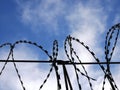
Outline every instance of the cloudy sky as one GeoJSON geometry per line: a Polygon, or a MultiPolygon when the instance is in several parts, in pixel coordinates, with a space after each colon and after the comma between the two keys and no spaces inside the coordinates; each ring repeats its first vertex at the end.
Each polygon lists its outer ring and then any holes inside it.
{"type": "MultiPolygon", "coordinates": [[[[64,49],[64,43],[66,36],[70,35],[79,39],[83,42],[90,47],[90,48],[96,55],[101,61],[105,61],[104,57],[105,57],[104,53],[105,37],[108,30],[114,25],[120,22],[120,9],[119,0],[63,0],[0,0],[0,45],[8,42],[13,43],[18,40],[26,40],[35,42],[43,46],[47,50],[50,55],[52,55],[52,46],[54,39],[58,40],[59,46],[59,54],[58,59],[67,59],[64,49]]],[[[39,90],[40,85],[41,85],[50,69],[51,65],[47,64],[32,64],[28,63],[28,64],[19,63],[17,66],[20,74],[25,86],[26,90],[39,90]]],[[[14,67],[13,63],[8,63],[4,71],[0,76],[0,90],[22,90],[22,88],[16,73],[14,67]]],[[[16,46],[14,50],[14,59],[33,59],[37,60],[44,59],[48,60],[48,56],[41,51],[37,48],[31,45],[25,44],[21,44],[16,46]]],[[[97,66],[85,66],[90,76],[96,79],[96,81],[92,81],[94,90],[99,89],[97,90],[102,90],[102,85],[104,74],[101,69],[97,66]]],[[[73,45],[79,56],[83,62],[90,61],[94,61],[93,59],[87,51],[77,43],[73,45]]],[[[41,90],[57,90],[55,75],[55,73],[53,70],[50,77],[45,85],[41,90]]],[[[74,90],[78,90],[76,83],[76,79],[73,67],[68,66],[68,70],[71,76],[71,79],[74,90]]],[[[113,76],[115,80],[117,85],[120,85],[119,71],[116,70],[120,69],[119,65],[115,66],[111,66],[113,72],[114,72],[113,76]]],[[[6,59],[8,55],[9,51],[9,47],[7,46],[0,49],[0,59],[6,59]]],[[[79,80],[82,86],[83,90],[90,90],[90,88],[87,80],[85,77],[79,80]]],[[[120,59],[119,52],[119,46],[120,40],[116,48],[117,48],[113,56],[113,61],[117,61],[120,59]]],[[[62,90],[65,90],[64,80],[63,77],[62,68],[60,65],[59,72],[61,76],[62,90]]],[[[106,79],[105,90],[110,90],[110,86],[106,79]]],[[[0,63],[0,71],[1,69],[4,63],[0,63]]],[[[81,78],[81,75],[79,74],[81,78]]]]}

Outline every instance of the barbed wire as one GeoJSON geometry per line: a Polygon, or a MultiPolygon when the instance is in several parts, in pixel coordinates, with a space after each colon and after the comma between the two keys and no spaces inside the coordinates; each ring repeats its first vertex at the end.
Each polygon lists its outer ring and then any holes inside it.
{"type": "Polygon", "coordinates": [[[69,35],[70,36],[67,36],[64,43],[64,47],[65,53],[68,59],[69,60],[60,60],[56,57],[58,57],[58,43],[56,39],[53,43],[52,55],[49,54],[47,50],[42,47],[42,46],[37,44],[37,43],[31,41],[23,40],[16,41],[15,43],[5,43],[1,45],[0,44],[0,48],[2,48],[8,46],[9,46],[9,52],[7,57],[6,60],[0,60],[0,62],[4,62],[4,64],[0,71],[0,77],[5,69],[8,62],[12,62],[16,71],[18,77],[21,84],[22,89],[25,90],[26,90],[24,83],[21,76],[19,72],[19,70],[16,64],[17,62],[21,62],[26,63],[24,62],[31,63],[46,63],[50,64],[50,69],[46,77],[41,85],[40,84],[39,90],[41,90],[48,80],[54,68],[54,70],[56,75],[57,89],[57,90],[61,90],[62,89],[62,85],[60,81],[61,79],[59,72],[59,65],[62,65],[63,69],[63,70],[65,85],[66,90],[73,90],[73,88],[70,77],[69,78],[69,73],[68,73],[66,65],[70,65],[74,67],[74,70],[77,83],[78,87],[79,90],[82,90],[82,86],[80,80],[80,76],[81,74],[82,76],[87,78],[90,89],[90,90],[94,90],[93,87],[91,80],[95,81],[96,79],[93,78],[89,76],[89,74],[86,69],[84,65],[95,64],[99,65],[99,66],[103,72],[104,73],[104,77],[103,81],[102,90],[106,89],[105,88],[106,79],[108,80],[112,89],[113,90],[119,90],[116,84],[112,74],[111,71],[110,65],[113,64],[120,64],[120,62],[111,62],[112,57],[115,50],[115,48],[117,44],[119,33],[120,27],[120,23],[114,25],[107,33],[105,40],[105,62],[100,62],[102,61],[98,59],[100,58],[97,58],[94,52],[86,45],[78,39],[69,35]],[[48,56],[49,60],[42,60],[38,61],[34,60],[16,60],[14,57],[14,50],[17,45],[22,43],[27,44],[29,44],[34,46],[38,48],[48,56]],[[95,60],[97,62],[82,62],[78,54],[73,46],[76,42],[84,47],[95,60]],[[81,65],[82,66],[83,72],[81,70],[77,65],[81,65]],[[114,38],[113,39],[113,34],[116,37],[114,38]],[[106,66],[102,65],[105,64],[106,66]],[[11,60],[10,58],[11,56],[11,60]],[[79,72],[80,74],[79,76],[79,72]]]}

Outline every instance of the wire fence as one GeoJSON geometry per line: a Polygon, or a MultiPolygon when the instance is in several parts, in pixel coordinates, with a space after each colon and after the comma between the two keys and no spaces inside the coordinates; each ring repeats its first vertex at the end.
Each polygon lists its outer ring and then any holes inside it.
{"type": "Polygon", "coordinates": [[[60,83],[61,75],[60,76],[58,69],[59,71],[59,66],[62,66],[63,70],[64,79],[65,85],[65,90],[73,90],[73,86],[71,83],[71,81],[69,73],[66,66],[69,65],[73,66],[75,73],[76,80],[78,88],[78,90],[83,90],[82,87],[82,85],[80,83],[80,77],[79,73],[84,77],[86,77],[89,84],[89,88],[90,90],[94,90],[93,87],[92,80],[95,81],[95,79],[89,76],[87,71],[85,67],[85,65],[96,65],[100,67],[104,74],[104,79],[102,83],[103,83],[102,88],[102,90],[105,90],[105,87],[104,89],[106,82],[107,79],[110,85],[112,90],[119,90],[117,85],[112,75],[110,65],[113,64],[120,64],[120,62],[113,62],[111,61],[118,39],[120,27],[120,24],[117,24],[113,26],[112,27],[107,33],[105,41],[105,60],[107,61],[103,62],[100,62],[102,61],[98,59],[100,58],[97,58],[94,52],[90,50],[90,48],[78,39],[69,35],[70,36],[67,36],[64,43],[64,47],[65,53],[68,59],[66,60],[59,60],[58,57],[58,43],[56,39],[53,43],[52,55],[49,54],[47,50],[42,47],[42,46],[37,44],[37,43],[31,41],[23,40],[16,41],[15,43],[5,43],[1,45],[0,44],[0,48],[4,48],[3,47],[9,46],[9,53],[6,60],[5,59],[1,59],[0,62],[1,63],[5,62],[4,63],[3,67],[0,70],[0,76],[1,76],[6,67],[7,64],[11,62],[12,63],[13,63],[15,69],[19,80],[22,88],[22,90],[26,90],[26,88],[23,81],[18,69],[16,63],[41,63],[50,64],[50,69],[45,79],[41,85],[40,84],[39,90],[42,90],[43,87],[46,83],[51,74],[51,72],[55,71],[56,79],[57,84],[56,82],[57,87],[56,90],[63,90],[62,85],[62,83],[60,83]],[[44,52],[48,57],[50,59],[46,60],[16,60],[14,57],[14,50],[17,45],[22,43],[27,44],[28,44],[32,45],[38,48],[44,52]],[[83,46],[95,60],[97,62],[82,62],[78,54],[73,46],[74,44],[74,42],[79,44],[83,46]],[[78,66],[80,65],[81,66],[84,72],[82,72],[78,66]],[[11,56],[11,60],[10,58],[11,56]]]}

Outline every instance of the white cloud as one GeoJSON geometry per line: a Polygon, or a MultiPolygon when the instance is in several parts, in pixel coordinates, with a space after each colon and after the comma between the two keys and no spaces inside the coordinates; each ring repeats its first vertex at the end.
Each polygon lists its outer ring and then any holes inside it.
{"type": "Polygon", "coordinates": [[[98,8],[86,6],[79,4],[74,8],[74,11],[67,16],[68,21],[70,22],[70,26],[72,31],[72,35],[76,36],[74,37],[79,37],[80,39],[81,40],[86,42],[90,44],[96,44],[95,40],[97,36],[98,39],[98,36],[96,35],[99,35],[104,32],[106,23],[107,16],[103,10],[102,7],[98,8]],[[92,43],[90,42],[94,41],[94,43],[92,43]]]}
{"type": "Polygon", "coordinates": [[[57,18],[64,14],[64,6],[65,8],[64,2],[63,4],[61,0],[40,0],[42,1],[36,0],[36,1],[32,2],[34,1],[27,1],[27,3],[23,2],[18,1],[20,2],[18,2],[21,7],[21,12],[22,10],[21,15],[22,15],[21,17],[23,22],[27,24],[29,24],[34,28],[39,27],[44,25],[48,27],[47,28],[51,27],[53,28],[52,31],[54,30],[55,31],[57,29],[58,25],[58,19],[60,18],[57,18]]]}

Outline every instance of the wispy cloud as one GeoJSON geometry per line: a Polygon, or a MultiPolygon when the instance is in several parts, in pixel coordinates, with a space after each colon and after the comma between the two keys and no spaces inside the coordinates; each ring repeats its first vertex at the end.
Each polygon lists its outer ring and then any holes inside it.
{"type": "Polygon", "coordinates": [[[99,37],[103,32],[104,34],[104,32],[106,28],[106,22],[107,16],[102,7],[103,6],[99,7],[90,5],[90,3],[87,4],[89,5],[84,5],[80,3],[79,4],[75,6],[73,12],[68,15],[67,18],[69,22],[69,25],[71,30],[71,34],[75,36],[75,37],[79,37],[80,39],[81,40],[88,44],[91,44],[95,46],[96,44],[97,42],[98,44],[97,38],[99,38],[99,37]]]}
{"type": "Polygon", "coordinates": [[[19,6],[20,4],[21,12],[21,17],[23,22],[30,25],[34,28],[39,27],[40,29],[40,27],[45,25],[46,28],[52,28],[51,31],[55,31],[58,27],[58,25],[59,17],[63,15],[64,13],[65,3],[64,3],[60,0],[49,0],[51,1],[47,0],[48,1],[44,0],[37,0],[33,1],[27,1],[26,4],[23,0],[23,2],[18,1],[19,6]]]}

